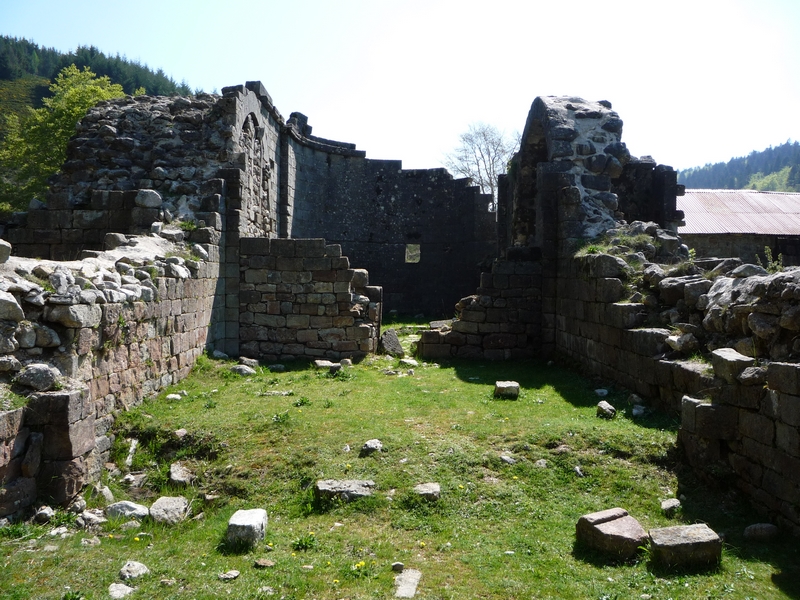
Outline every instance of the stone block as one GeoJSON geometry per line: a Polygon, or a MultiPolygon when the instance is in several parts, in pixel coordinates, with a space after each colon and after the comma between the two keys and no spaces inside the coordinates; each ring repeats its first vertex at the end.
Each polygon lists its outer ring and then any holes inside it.
{"type": "Polygon", "coordinates": [[[87,480],[87,470],[83,458],[77,457],[71,460],[63,461],[43,461],[36,481],[41,495],[51,498],[56,504],[67,505],[83,488],[87,480]]]}
{"type": "Polygon", "coordinates": [[[236,546],[253,546],[264,540],[268,519],[265,509],[248,509],[246,510],[238,510],[229,518],[226,535],[226,542],[231,545],[236,546]]]}
{"type": "Polygon", "coordinates": [[[240,255],[255,256],[265,256],[270,254],[270,244],[271,240],[268,238],[242,238],[239,242],[239,247],[240,255]]]}
{"type": "Polygon", "coordinates": [[[17,436],[22,426],[23,418],[24,408],[20,408],[15,410],[0,412],[0,442],[12,440],[17,436]]]}
{"type": "Polygon", "coordinates": [[[608,555],[613,559],[626,560],[635,556],[647,540],[647,534],[636,519],[630,516],[626,510],[619,508],[614,508],[581,516],[576,525],[576,540],[580,544],[608,555]]]}
{"type": "Polygon", "coordinates": [[[36,481],[32,478],[20,477],[0,487],[0,517],[5,517],[29,506],[33,504],[37,495],[37,490],[36,481]]]}
{"type": "Polygon", "coordinates": [[[745,368],[751,367],[755,363],[755,359],[743,355],[731,348],[720,348],[712,351],[711,356],[711,360],[715,375],[721,378],[728,384],[737,384],[737,378],[745,368]]]}
{"type": "Polygon", "coordinates": [[[189,508],[189,503],[187,499],[181,496],[175,497],[160,497],[150,506],[150,517],[157,523],[161,523],[169,525],[174,525],[180,522],[185,518],[189,508]]]}
{"type": "Polygon", "coordinates": [[[797,394],[800,389],[800,364],[772,362],[767,366],[767,384],[770,389],[789,394],[797,394]]]}
{"type": "Polygon", "coordinates": [[[448,344],[421,344],[421,354],[423,359],[444,359],[451,358],[451,350],[452,346],[448,344]]]}
{"type": "Polygon", "coordinates": [[[58,426],[63,424],[72,423],[94,416],[94,407],[88,391],[89,390],[64,390],[32,394],[25,409],[25,423],[32,426],[51,424],[58,426]]]}
{"type": "Polygon", "coordinates": [[[718,535],[705,524],[694,524],[694,525],[670,527],[650,530],[651,557],[654,563],[665,568],[687,568],[710,567],[716,566],[721,560],[722,541],[718,535]]]}
{"type": "Polygon", "coordinates": [[[320,501],[340,500],[346,502],[351,502],[360,498],[372,496],[375,486],[375,482],[371,480],[320,480],[315,483],[314,492],[315,498],[320,501]]]}
{"type": "Polygon", "coordinates": [[[698,405],[695,410],[695,431],[700,435],[707,438],[714,439],[732,440],[737,438],[738,434],[739,410],[735,407],[716,404],[707,404],[703,403],[698,405]]]}
{"type": "Polygon", "coordinates": [[[760,443],[768,445],[772,445],[775,435],[775,424],[773,420],[754,412],[744,410],[740,410],[738,427],[740,434],[754,439],[760,443]]]}
{"type": "Polygon", "coordinates": [[[98,305],[87,305],[83,304],[69,305],[53,305],[49,304],[45,307],[44,314],[44,319],[52,322],[56,322],[70,328],[93,328],[100,324],[102,316],[102,308],[98,305]]]}
{"type": "Polygon", "coordinates": [[[510,399],[515,400],[519,397],[520,389],[519,383],[514,381],[498,381],[495,383],[494,394],[494,398],[510,399]]]}

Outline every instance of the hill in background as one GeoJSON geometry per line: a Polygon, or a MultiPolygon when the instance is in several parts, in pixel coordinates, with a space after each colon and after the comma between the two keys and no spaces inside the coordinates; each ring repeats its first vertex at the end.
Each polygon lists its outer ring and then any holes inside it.
{"type": "Polygon", "coordinates": [[[781,145],[758,152],[754,151],[745,157],[733,158],[725,163],[708,164],[704,166],[681,171],[678,176],[678,182],[691,189],[754,189],[762,191],[800,192],[800,143],[788,141],[781,145]]]}

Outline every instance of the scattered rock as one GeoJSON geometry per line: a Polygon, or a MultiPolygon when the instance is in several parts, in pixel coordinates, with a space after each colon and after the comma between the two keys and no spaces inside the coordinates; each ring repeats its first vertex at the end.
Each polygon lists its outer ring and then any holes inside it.
{"type": "Polygon", "coordinates": [[[586,476],[579,465],[576,465],[573,469],[577,476],[582,478],[586,476]]]}
{"type": "Polygon", "coordinates": [[[264,558],[260,558],[255,560],[254,564],[254,568],[261,569],[270,568],[275,566],[275,562],[264,558]]]}
{"type": "Polygon", "coordinates": [[[119,599],[124,598],[133,593],[136,589],[123,584],[117,583],[113,583],[109,585],[108,591],[110,598],[115,599],[119,599]]]}
{"type": "Polygon", "coordinates": [[[259,361],[256,359],[244,357],[239,357],[239,364],[247,366],[253,369],[257,369],[259,366],[259,361]]]}
{"type": "Polygon", "coordinates": [[[417,360],[410,358],[404,358],[399,361],[400,366],[407,367],[415,368],[419,366],[419,362],[417,360]]]}
{"type": "Polygon", "coordinates": [[[182,396],[179,394],[169,394],[166,396],[166,400],[171,401],[178,401],[182,399],[182,396]]]}
{"type": "Polygon", "coordinates": [[[435,501],[439,500],[441,491],[440,484],[438,483],[433,482],[416,485],[414,488],[414,492],[421,497],[430,501],[435,501]]]}
{"type": "Polygon", "coordinates": [[[418,570],[413,569],[404,570],[395,577],[395,592],[394,596],[397,598],[412,598],[415,596],[417,587],[422,576],[422,573],[418,570]]]}
{"type": "Polygon", "coordinates": [[[231,545],[236,545],[253,546],[264,539],[268,520],[266,510],[262,509],[250,509],[246,510],[238,510],[229,518],[226,536],[227,543],[231,545]]]}
{"type": "Polygon", "coordinates": [[[546,468],[548,467],[548,463],[546,459],[538,459],[533,465],[537,468],[546,468]]]}
{"type": "Polygon", "coordinates": [[[154,502],[150,508],[150,515],[153,520],[158,523],[164,523],[170,525],[175,525],[184,519],[187,513],[189,505],[188,500],[183,497],[161,497],[154,502]]]}
{"type": "Polygon", "coordinates": [[[520,390],[520,386],[518,382],[512,381],[496,381],[494,391],[494,397],[496,398],[516,400],[519,396],[520,390]]]}
{"type": "Polygon", "coordinates": [[[267,367],[270,372],[279,373],[285,372],[286,368],[285,365],[281,364],[272,364],[267,367]]]}
{"type": "Polygon", "coordinates": [[[604,400],[602,400],[597,404],[596,415],[598,417],[608,419],[613,419],[616,415],[616,409],[611,404],[604,400]]]}
{"type": "Polygon", "coordinates": [[[651,556],[653,561],[658,565],[669,568],[682,567],[699,567],[712,566],[718,564],[721,558],[722,541],[718,535],[705,524],[684,525],[650,530],[651,556]]]}
{"type": "Polygon", "coordinates": [[[576,526],[576,538],[579,543],[608,555],[615,559],[624,560],[630,559],[636,555],[647,539],[647,534],[636,519],[630,516],[626,510],[619,507],[585,515],[580,518],[576,526]]]}
{"type": "Polygon", "coordinates": [[[770,523],[758,523],[746,527],[744,531],[744,539],[753,542],[765,542],[774,541],[779,536],[779,531],[778,527],[770,523]]]}
{"type": "Polygon", "coordinates": [[[344,367],[352,367],[353,363],[351,359],[345,358],[340,360],[340,364],[344,367]]]}
{"type": "Polygon", "coordinates": [[[127,561],[120,571],[118,576],[123,580],[134,579],[149,574],[150,570],[142,563],[135,561],[127,561]]]}
{"type": "Polygon", "coordinates": [[[163,201],[161,196],[157,191],[150,189],[140,189],[134,200],[134,204],[138,207],[147,208],[160,208],[163,201]]]}
{"type": "Polygon", "coordinates": [[[219,360],[225,360],[229,359],[229,355],[219,350],[214,350],[212,353],[212,358],[219,360]]]}
{"type": "Polygon", "coordinates": [[[376,452],[382,451],[383,447],[382,442],[377,439],[371,439],[364,443],[359,453],[359,457],[365,457],[370,455],[376,452]]]}
{"type": "Polygon", "coordinates": [[[320,480],[315,483],[314,493],[318,500],[340,499],[345,502],[351,502],[359,498],[371,496],[375,487],[375,482],[371,480],[320,480]]]}
{"type": "Polygon", "coordinates": [[[106,516],[110,518],[131,519],[129,518],[144,519],[151,513],[147,507],[130,501],[120,501],[106,507],[105,512],[106,516]]]}
{"type": "Polygon", "coordinates": [[[218,575],[218,579],[222,581],[231,581],[237,579],[241,573],[237,570],[231,570],[227,572],[218,575]]]}
{"type": "Polygon", "coordinates": [[[230,371],[241,376],[251,376],[256,374],[255,369],[246,365],[241,364],[239,365],[235,365],[230,367],[230,371]]]}
{"type": "Polygon", "coordinates": [[[608,390],[603,388],[599,388],[594,390],[596,396],[601,397],[606,397],[608,394],[608,390]]]}
{"type": "Polygon", "coordinates": [[[681,508],[681,501],[676,498],[671,498],[665,500],[661,502],[661,508],[665,515],[670,518],[674,516],[677,511],[681,508]]]}
{"type": "Polygon", "coordinates": [[[380,338],[380,347],[384,353],[397,358],[403,358],[405,354],[396,331],[393,329],[387,329],[380,338]]]}
{"type": "Polygon", "coordinates": [[[648,412],[646,407],[638,404],[632,407],[631,413],[634,418],[642,417],[648,412]]]}
{"type": "Polygon", "coordinates": [[[179,462],[177,462],[170,465],[170,482],[179,486],[189,486],[195,478],[193,474],[179,462]]]}
{"type": "Polygon", "coordinates": [[[81,522],[83,528],[88,529],[99,526],[108,521],[103,515],[103,511],[100,509],[91,509],[83,512],[76,520],[76,524],[81,522]]]}
{"type": "Polygon", "coordinates": [[[391,566],[392,571],[397,572],[403,572],[404,568],[404,563],[400,562],[393,562],[391,566]]]}
{"type": "Polygon", "coordinates": [[[81,545],[84,546],[92,547],[100,545],[101,543],[100,539],[96,536],[95,536],[91,538],[83,538],[81,541],[81,545]]]}
{"type": "Polygon", "coordinates": [[[518,461],[512,457],[508,455],[501,455],[500,458],[501,461],[509,465],[515,465],[518,461]]]}
{"type": "Polygon", "coordinates": [[[55,510],[48,506],[43,506],[37,510],[34,516],[34,520],[36,523],[43,524],[48,523],[55,515],[55,510]]]}

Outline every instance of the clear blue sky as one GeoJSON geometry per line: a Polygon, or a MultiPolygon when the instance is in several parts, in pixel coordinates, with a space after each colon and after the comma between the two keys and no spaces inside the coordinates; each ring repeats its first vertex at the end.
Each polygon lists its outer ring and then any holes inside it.
{"type": "Polygon", "coordinates": [[[532,101],[538,95],[575,95],[591,100],[609,99],[625,122],[623,138],[634,155],[651,155],[659,162],[681,169],[724,160],[800,137],[800,1],[794,0],[553,1],[385,0],[135,0],[0,0],[0,34],[25,38],[65,52],[85,44],[162,69],[176,80],[209,91],[251,80],[262,80],[284,117],[295,110],[305,113],[318,136],[355,143],[372,158],[402,159],[405,168],[436,167],[470,123],[483,120],[509,132],[522,129],[532,101]]]}

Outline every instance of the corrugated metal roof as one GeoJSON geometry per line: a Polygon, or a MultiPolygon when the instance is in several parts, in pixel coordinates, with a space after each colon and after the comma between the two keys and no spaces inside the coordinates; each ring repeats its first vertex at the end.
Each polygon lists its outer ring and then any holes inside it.
{"type": "Polygon", "coordinates": [[[727,233],[777,235],[800,235],[800,193],[762,192],[751,190],[698,190],[686,190],[685,195],[677,198],[677,209],[684,211],[686,226],[679,227],[678,234],[723,234],[727,233]]]}

